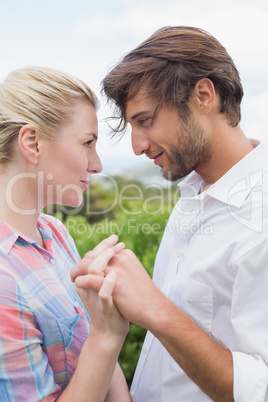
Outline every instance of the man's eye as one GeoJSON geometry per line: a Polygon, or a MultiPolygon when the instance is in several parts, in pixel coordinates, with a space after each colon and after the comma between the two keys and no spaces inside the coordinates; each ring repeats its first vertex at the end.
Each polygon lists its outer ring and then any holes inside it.
{"type": "Polygon", "coordinates": [[[141,125],[144,125],[145,123],[150,121],[150,118],[148,117],[146,118],[141,119],[137,122],[141,125]]]}

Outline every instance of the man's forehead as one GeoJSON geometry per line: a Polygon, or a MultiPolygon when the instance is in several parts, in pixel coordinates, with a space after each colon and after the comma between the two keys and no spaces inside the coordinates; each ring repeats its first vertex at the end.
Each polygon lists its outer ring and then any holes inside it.
{"type": "Polygon", "coordinates": [[[147,112],[151,112],[155,110],[156,108],[156,101],[155,101],[151,98],[150,98],[145,90],[140,90],[133,96],[128,97],[126,105],[126,116],[127,120],[136,118],[136,115],[139,114],[147,112]]]}

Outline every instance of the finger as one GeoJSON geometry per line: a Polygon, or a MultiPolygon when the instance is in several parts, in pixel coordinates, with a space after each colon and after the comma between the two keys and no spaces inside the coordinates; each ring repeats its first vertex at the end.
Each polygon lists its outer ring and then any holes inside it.
{"type": "MultiPolygon", "coordinates": [[[[97,261],[94,260],[94,258],[88,258],[84,257],[80,262],[72,267],[70,271],[70,276],[72,281],[74,282],[76,277],[81,275],[85,275],[89,273],[102,274],[108,262],[112,256],[116,253],[120,252],[124,249],[125,245],[121,242],[113,247],[112,246],[108,249],[104,249],[103,253],[98,254],[95,258],[97,261]]],[[[90,252],[87,252],[88,257],[90,252]]]]}
{"type": "Polygon", "coordinates": [[[114,234],[110,236],[110,237],[103,240],[92,250],[85,254],[84,258],[95,258],[105,250],[108,248],[112,247],[118,240],[118,236],[114,234]]]}
{"type": "Polygon", "coordinates": [[[109,261],[114,255],[114,253],[115,253],[113,248],[110,248],[105,250],[92,261],[88,267],[88,273],[90,274],[103,275],[104,277],[104,271],[106,268],[109,261]]]}
{"type": "Polygon", "coordinates": [[[119,243],[114,246],[113,247],[113,248],[115,252],[115,253],[119,253],[125,249],[125,244],[122,242],[119,243]]]}
{"type": "Polygon", "coordinates": [[[80,276],[76,278],[75,283],[76,287],[79,288],[90,289],[99,292],[103,283],[104,279],[102,276],[92,275],[89,274],[87,275],[80,276]]]}
{"type": "Polygon", "coordinates": [[[128,249],[124,249],[122,253],[123,255],[135,257],[135,255],[132,250],[128,249]]]}
{"type": "Polygon", "coordinates": [[[116,275],[114,271],[111,271],[104,279],[103,283],[99,291],[99,297],[103,300],[108,300],[111,296],[115,285],[116,279],[116,275]]]}
{"type": "Polygon", "coordinates": [[[73,266],[70,271],[70,276],[72,281],[74,282],[77,276],[84,275],[88,273],[88,267],[89,263],[88,260],[83,259],[73,266]]]}

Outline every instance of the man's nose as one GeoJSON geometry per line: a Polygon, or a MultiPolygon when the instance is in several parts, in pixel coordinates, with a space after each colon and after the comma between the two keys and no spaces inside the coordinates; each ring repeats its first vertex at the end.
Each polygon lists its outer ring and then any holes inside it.
{"type": "Polygon", "coordinates": [[[135,129],[132,128],[131,137],[131,141],[133,150],[136,155],[141,155],[147,152],[150,147],[150,144],[148,139],[146,135],[141,130],[135,129]]]}

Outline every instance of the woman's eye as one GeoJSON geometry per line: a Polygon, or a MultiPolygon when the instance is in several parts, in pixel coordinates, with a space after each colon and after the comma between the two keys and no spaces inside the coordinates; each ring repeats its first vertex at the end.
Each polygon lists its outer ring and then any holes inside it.
{"type": "Polygon", "coordinates": [[[84,143],[85,146],[90,147],[91,143],[93,143],[94,139],[90,140],[84,143]]]}

